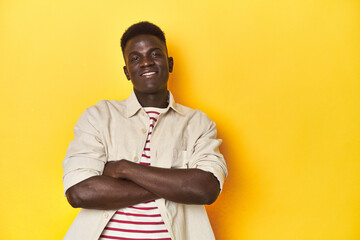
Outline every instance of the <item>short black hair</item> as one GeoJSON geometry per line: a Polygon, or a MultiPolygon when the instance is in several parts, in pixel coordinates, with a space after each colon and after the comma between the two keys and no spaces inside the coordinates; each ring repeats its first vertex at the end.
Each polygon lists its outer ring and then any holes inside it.
{"type": "Polygon", "coordinates": [[[165,34],[164,33],[159,27],[154,24],[147,21],[144,21],[137,23],[130,26],[124,33],[121,38],[121,47],[124,54],[125,47],[128,41],[134,37],[139,36],[137,35],[147,34],[152,35],[158,38],[166,44],[165,34]]]}

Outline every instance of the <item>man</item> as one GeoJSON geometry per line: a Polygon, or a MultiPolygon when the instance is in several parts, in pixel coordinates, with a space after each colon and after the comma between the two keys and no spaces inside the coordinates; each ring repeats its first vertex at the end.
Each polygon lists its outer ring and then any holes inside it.
{"type": "Polygon", "coordinates": [[[169,57],[164,34],[161,29],[149,22],[141,22],[130,26],[122,36],[121,45],[125,62],[124,71],[127,78],[133,85],[133,92],[128,99],[121,101],[102,101],[86,110],[79,119],[74,129],[74,140],[70,144],[63,164],[64,172],[63,178],[65,193],[70,204],[74,207],[82,209],[67,233],[65,239],[83,240],[100,239],[121,239],[204,240],[215,239],[203,205],[213,203],[217,198],[227,174],[225,162],[218,149],[221,140],[216,139],[216,125],[202,112],[188,108],[176,103],[167,88],[168,79],[174,65],[173,58],[169,57]]]}

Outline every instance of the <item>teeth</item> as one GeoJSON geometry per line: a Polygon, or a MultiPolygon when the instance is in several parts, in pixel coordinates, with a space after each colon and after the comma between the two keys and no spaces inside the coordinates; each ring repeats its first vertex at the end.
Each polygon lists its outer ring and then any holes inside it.
{"type": "Polygon", "coordinates": [[[154,72],[146,72],[148,73],[143,73],[142,76],[148,76],[153,75],[156,73],[154,72]]]}

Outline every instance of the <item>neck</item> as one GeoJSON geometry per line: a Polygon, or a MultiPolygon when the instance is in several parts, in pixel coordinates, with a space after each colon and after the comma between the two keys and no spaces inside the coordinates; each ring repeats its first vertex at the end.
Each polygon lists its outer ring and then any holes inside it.
{"type": "Polygon", "coordinates": [[[151,94],[146,93],[142,93],[138,92],[134,89],[134,92],[139,102],[142,107],[149,107],[166,108],[168,105],[168,92],[166,88],[166,90],[151,94]]]}

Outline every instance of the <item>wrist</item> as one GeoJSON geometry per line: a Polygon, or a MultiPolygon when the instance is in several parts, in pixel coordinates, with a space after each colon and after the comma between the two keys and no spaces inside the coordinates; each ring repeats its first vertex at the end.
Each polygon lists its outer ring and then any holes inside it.
{"type": "Polygon", "coordinates": [[[131,174],[131,170],[135,167],[134,166],[139,164],[137,164],[123,159],[118,162],[117,172],[118,178],[126,179],[131,180],[130,177],[132,176],[131,174]]]}

